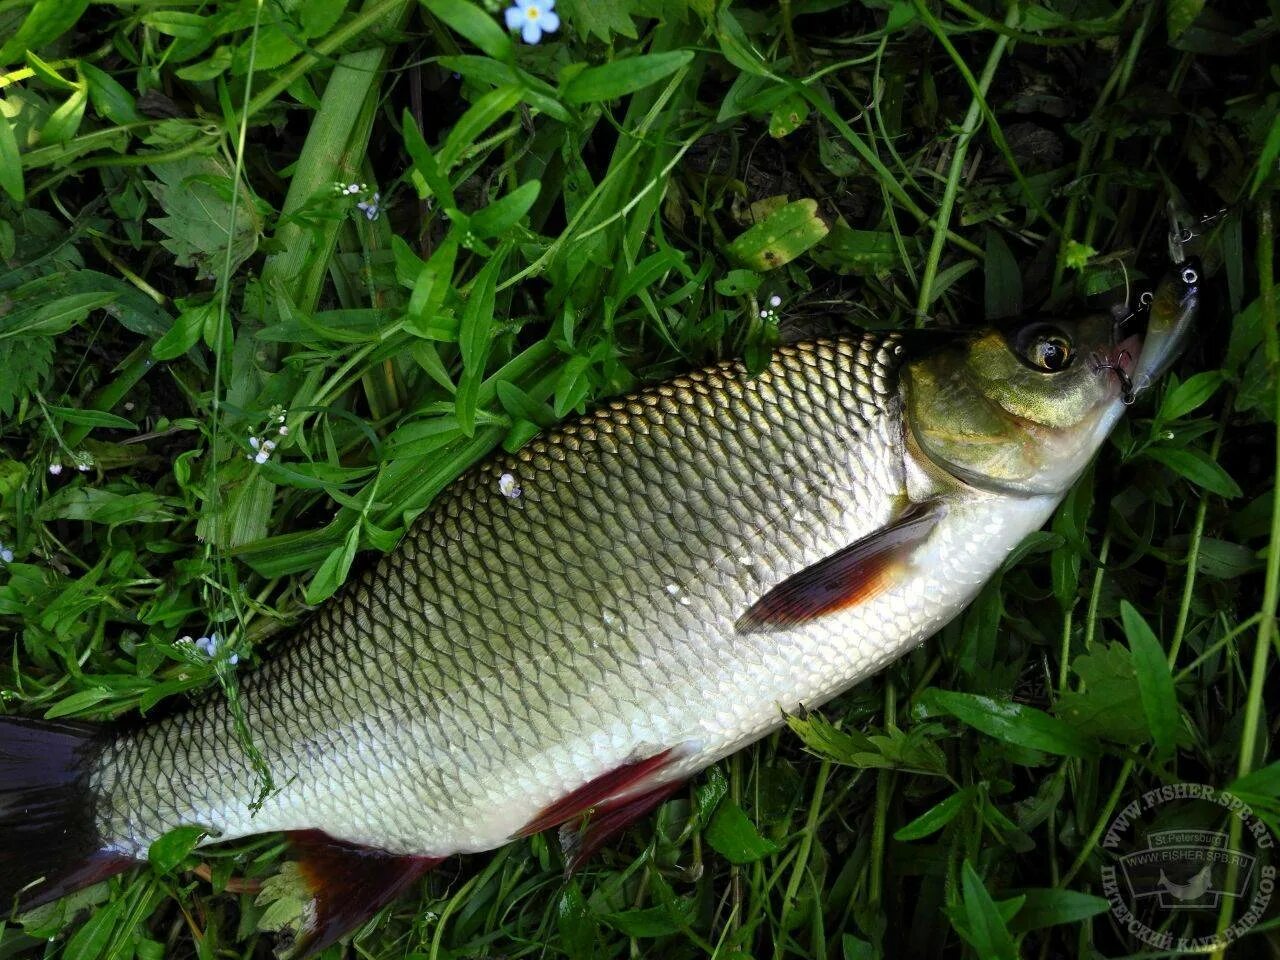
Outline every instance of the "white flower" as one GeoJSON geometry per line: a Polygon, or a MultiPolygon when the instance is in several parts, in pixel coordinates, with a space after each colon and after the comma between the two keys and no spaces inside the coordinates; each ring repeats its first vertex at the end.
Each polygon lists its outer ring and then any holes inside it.
{"type": "Polygon", "coordinates": [[[510,30],[520,30],[522,38],[526,43],[535,44],[541,40],[543,33],[554,33],[560,26],[559,16],[554,12],[555,0],[514,0],[514,5],[505,11],[505,21],[510,30]]]}
{"type": "Polygon", "coordinates": [[[255,436],[251,436],[248,441],[250,446],[256,451],[259,449],[262,442],[260,438],[255,436]]]}
{"type": "Polygon", "coordinates": [[[0,542],[0,560],[7,564],[13,562],[14,556],[12,549],[0,542]]]}
{"type": "Polygon", "coordinates": [[[278,430],[279,436],[283,437],[288,435],[289,431],[288,427],[284,425],[281,425],[278,430]]]}
{"type": "Polygon", "coordinates": [[[374,192],[370,198],[357,204],[357,208],[363,212],[369,221],[373,221],[377,219],[381,211],[380,204],[380,193],[374,192]]]}
{"type": "Polygon", "coordinates": [[[253,458],[254,462],[259,465],[265,464],[270,458],[270,452],[266,450],[260,450],[253,458]]]}
{"type": "Polygon", "coordinates": [[[780,295],[774,294],[769,299],[769,303],[771,307],[776,308],[780,307],[782,303],[782,299],[780,295]]]}
{"type": "Polygon", "coordinates": [[[56,476],[61,474],[63,467],[61,463],[56,461],[49,464],[48,472],[52,475],[56,476]]]}
{"type": "Polygon", "coordinates": [[[512,473],[503,473],[499,479],[499,489],[503,496],[512,499],[518,499],[522,494],[522,488],[512,473]]]}

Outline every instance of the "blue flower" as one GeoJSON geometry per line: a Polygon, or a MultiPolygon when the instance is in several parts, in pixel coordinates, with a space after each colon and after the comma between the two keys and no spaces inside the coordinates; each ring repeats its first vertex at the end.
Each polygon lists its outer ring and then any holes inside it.
{"type": "Polygon", "coordinates": [[[519,29],[525,43],[536,44],[541,40],[543,33],[551,33],[556,31],[560,24],[559,16],[554,12],[555,0],[514,0],[514,5],[505,11],[505,18],[508,28],[512,30],[519,29]]]}

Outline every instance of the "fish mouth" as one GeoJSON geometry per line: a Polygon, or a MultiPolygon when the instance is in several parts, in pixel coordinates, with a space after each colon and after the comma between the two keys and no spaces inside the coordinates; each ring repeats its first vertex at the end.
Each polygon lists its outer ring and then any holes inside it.
{"type": "Polygon", "coordinates": [[[1142,337],[1134,334],[1120,340],[1109,347],[1094,351],[1091,357],[1091,364],[1096,372],[1109,371],[1119,389],[1120,399],[1127,405],[1132,404],[1136,396],[1136,392],[1132,377],[1142,345],[1142,337]]]}

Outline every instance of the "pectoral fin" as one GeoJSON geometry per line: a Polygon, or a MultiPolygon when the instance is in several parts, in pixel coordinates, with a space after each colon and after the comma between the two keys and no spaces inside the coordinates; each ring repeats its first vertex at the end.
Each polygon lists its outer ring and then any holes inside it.
{"type": "Polygon", "coordinates": [[[304,905],[300,925],[295,936],[276,951],[297,960],[314,955],[358,927],[403,892],[441,860],[435,858],[399,856],[335,839],[320,831],[297,831],[287,835],[308,900],[304,905]]]}
{"type": "Polygon", "coordinates": [[[892,583],[895,570],[911,551],[920,545],[945,513],[945,505],[939,501],[928,501],[911,506],[888,526],[787,578],[754,603],[734,624],[739,634],[790,628],[869,600],[892,583]]]}

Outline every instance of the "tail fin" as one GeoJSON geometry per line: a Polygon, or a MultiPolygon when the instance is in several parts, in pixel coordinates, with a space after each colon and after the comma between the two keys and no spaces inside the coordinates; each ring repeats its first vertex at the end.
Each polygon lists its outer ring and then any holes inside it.
{"type": "Polygon", "coordinates": [[[104,746],[100,729],[80,724],[0,716],[0,920],[14,909],[24,910],[55,899],[124,870],[135,861],[105,850],[94,821],[94,802],[89,783],[91,763],[104,746]]]}

